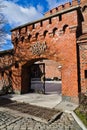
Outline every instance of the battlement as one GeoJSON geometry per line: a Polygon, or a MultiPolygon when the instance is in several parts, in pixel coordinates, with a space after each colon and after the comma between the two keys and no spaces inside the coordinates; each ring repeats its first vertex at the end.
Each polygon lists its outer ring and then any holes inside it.
{"type": "Polygon", "coordinates": [[[71,7],[79,5],[79,1],[77,0],[72,0],[72,2],[68,2],[62,5],[58,5],[60,6],[54,8],[51,10],[49,10],[49,11],[45,13],[45,17],[46,16],[52,15],[58,12],[62,11],[71,7]]]}
{"type": "Polygon", "coordinates": [[[44,32],[49,32],[50,35],[52,33],[54,28],[57,28],[59,30],[63,30],[63,26],[66,25],[70,28],[72,26],[77,26],[77,11],[78,9],[80,13],[82,10],[82,14],[81,16],[79,12],[79,16],[81,20],[83,16],[84,17],[83,22],[81,21],[79,21],[83,23],[79,23],[79,25],[81,28],[80,24],[82,24],[82,30],[83,28],[82,33],[83,33],[87,32],[87,24],[86,20],[87,18],[87,14],[85,10],[86,10],[87,6],[86,7],[87,1],[87,0],[72,0],[72,2],[68,2],[64,4],[54,8],[46,13],[44,17],[35,21],[27,23],[23,25],[17,27],[11,30],[12,34],[12,42],[15,37],[17,37],[19,40],[19,36],[23,37],[20,39],[23,41],[25,36],[25,39],[27,39],[27,37],[28,37],[35,40],[35,36],[36,37],[39,35],[41,37],[43,36],[44,38],[44,32]],[[52,30],[49,30],[49,28],[52,28],[52,30]],[[42,31],[43,29],[44,31],[42,31]]]}

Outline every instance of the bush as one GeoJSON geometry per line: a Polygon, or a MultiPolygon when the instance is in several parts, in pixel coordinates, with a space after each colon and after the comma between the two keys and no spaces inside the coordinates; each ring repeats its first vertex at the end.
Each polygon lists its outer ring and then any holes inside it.
{"type": "Polygon", "coordinates": [[[81,119],[83,123],[87,126],[87,95],[85,94],[81,94],[80,99],[80,103],[79,107],[75,110],[75,112],[80,119],[81,119]]]}
{"type": "Polygon", "coordinates": [[[11,86],[3,86],[2,90],[0,91],[0,95],[3,95],[13,93],[13,90],[11,86]]]}

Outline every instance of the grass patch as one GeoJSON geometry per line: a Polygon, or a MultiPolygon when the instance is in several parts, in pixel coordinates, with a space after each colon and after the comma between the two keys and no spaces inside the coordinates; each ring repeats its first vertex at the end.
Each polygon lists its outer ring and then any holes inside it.
{"type": "MultiPolygon", "coordinates": [[[[75,111],[76,114],[80,119],[87,128],[87,114],[83,112],[81,108],[83,107],[78,107],[75,111]]],[[[84,109],[84,111],[85,111],[85,110],[84,109]]]]}
{"type": "Polygon", "coordinates": [[[86,127],[87,127],[87,92],[85,95],[84,93],[79,96],[81,96],[80,99],[80,103],[79,107],[75,110],[76,115],[77,115],[86,127]]]}

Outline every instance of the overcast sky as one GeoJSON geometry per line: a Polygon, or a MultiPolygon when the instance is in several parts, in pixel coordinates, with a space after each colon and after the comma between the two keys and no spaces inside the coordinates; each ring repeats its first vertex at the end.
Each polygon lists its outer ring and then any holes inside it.
{"type": "Polygon", "coordinates": [[[7,36],[5,42],[5,44],[2,49],[8,49],[12,48],[12,45],[10,39],[11,41],[11,35],[10,30],[15,27],[26,23],[29,22],[33,21],[39,18],[43,17],[43,14],[54,7],[55,7],[66,2],[72,1],[71,0],[0,0],[1,1],[2,1],[3,5],[5,5],[5,7],[3,9],[3,13],[7,22],[5,26],[7,32],[7,36]]]}

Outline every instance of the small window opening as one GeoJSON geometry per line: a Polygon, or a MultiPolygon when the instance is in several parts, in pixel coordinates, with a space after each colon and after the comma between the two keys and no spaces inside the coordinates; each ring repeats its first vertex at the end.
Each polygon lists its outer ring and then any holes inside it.
{"type": "Polygon", "coordinates": [[[18,62],[15,62],[15,68],[19,68],[19,66],[18,62]]]}
{"type": "Polygon", "coordinates": [[[85,70],[85,78],[87,78],[87,70],[85,70]]]}
{"type": "Polygon", "coordinates": [[[38,39],[39,33],[36,33],[36,41],[38,39]]]}
{"type": "Polygon", "coordinates": [[[22,36],[21,39],[22,43],[24,40],[24,36],[22,36]]]}
{"type": "Polygon", "coordinates": [[[29,34],[28,39],[30,42],[31,36],[31,35],[29,34]]]}
{"type": "Polygon", "coordinates": [[[45,31],[44,32],[44,38],[45,38],[48,32],[47,30],[45,31]]]}
{"type": "Polygon", "coordinates": [[[27,31],[27,25],[26,27],[26,33],[27,31]]]}
{"type": "Polygon", "coordinates": [[[2,71],[1,76],[4,77],[4,71],[2,71]]]}
{"type": "Polygon", "coordinates": [[[35,27],[34,23],[32,26],[33,30],[35,27]]]}
{"type": "Polygon", "coordinates": [[[49,20],[49,24],[53,23],[52,22],[51,17],[49,20]]]}
{"type": "Polygon", "coordinates": [[[50,14],[52,14],[52,10],[50,10],[50,14]]]}
{"type": "Polygon", "coordinates": [[[43,25],[43,22],[41,20],[40,24],[42,28],[43,25]]]}
{"type": "Polygon", "coordinates": [[[53,31],[53,37],[56,33],[57,28],[54,28],[53,31]]]}
{"type": "Polygon", "coordinates": [[[12,71],[9,71],[9,75],[11,78],[12,74],[12,71]]]}
{"type": "Polygon", "coordinates": [[[56,11],[58,11],[58,8],[56,6],[56,11]]]}
{"type": "Polygon", "coordinates": [[[62,21],[62,15],[59,15],[59,21],[62,21]]]}
{"type": "Polygon", "coordinates": [[[64,25],[63,28],[64,33],[65,31],[68,26],[69,25],[64,25]]]}

